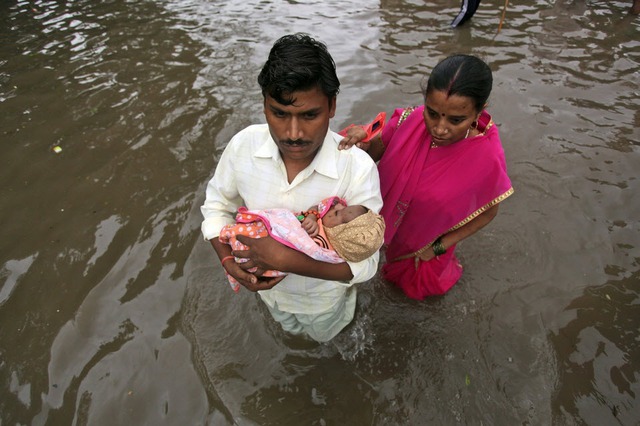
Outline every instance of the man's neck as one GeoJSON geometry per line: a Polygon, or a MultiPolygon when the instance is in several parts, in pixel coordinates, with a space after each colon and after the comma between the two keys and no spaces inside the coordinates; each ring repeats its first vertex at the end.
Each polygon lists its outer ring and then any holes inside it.
{"type": "Polygon", "coordinates": [[[297,175],[311,164],[312,160],[301,160],[283,159],[283,160],[287,174],[288,183],[291,184],[297,175]]]}

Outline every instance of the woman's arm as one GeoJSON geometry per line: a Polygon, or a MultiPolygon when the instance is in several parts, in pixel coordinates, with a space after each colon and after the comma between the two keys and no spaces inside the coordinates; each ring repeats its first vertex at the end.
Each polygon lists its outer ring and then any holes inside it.
{"type": "MultiPolygon", "coordinates": [[[[463,240],[474,234],[484,227],[494,219],[498,212],[499,205],[498,203],[465,225],[440,237],[443,248],[447,249],[457,244],[463,240]]],[[[436,256],[432,247],[419,256],[420,260],[427,261],[432,259],[436,256]]]]}
{"type": "Polygon", "coordinates": [[[385,151],[386,147],[382,141],[381,136],[379,135],[372,139],[369,143],[369,147],[368,152],[374,162],[378,162],[382,157],[385,151]]]}

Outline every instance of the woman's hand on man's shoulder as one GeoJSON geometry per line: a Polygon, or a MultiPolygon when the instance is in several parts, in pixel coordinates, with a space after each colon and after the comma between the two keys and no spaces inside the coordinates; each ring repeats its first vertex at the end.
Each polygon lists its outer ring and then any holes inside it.
{"type": "Polygon", "coordinates": [[[367,151],[369,147],[369,143],[360,142],[367,137],[367,133],[362,127],[358,126],[352,126],[347,130],[346,135],[340,142],[338,148],[340,150],[350,149],[354,145],[366,151],[367,151]]]}

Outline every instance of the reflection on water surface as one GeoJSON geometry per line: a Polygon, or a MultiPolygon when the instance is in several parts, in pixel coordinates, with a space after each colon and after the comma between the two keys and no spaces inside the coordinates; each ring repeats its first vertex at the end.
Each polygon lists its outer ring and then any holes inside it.
{"type": "Polygon", "coordinates": [[[640,19],[625,15],[630,2],[539,1],[532,4],[510,4],[500,35],[496,33],[504,2],[484,2],[469,24],[454,30],[448,27],[460,4],[448,2],[205,2],[168,0],[160,2],[17,2],[0,5],[0,133],[2,137],[0,204],[0,351],[0,419],[3,424],[481,424],[634,424],[638,410],[638,245],[637,171],[639,131],[640,19]],[[216,157],[232,134],[251,123],[264,121],[256,76],[273,41],[284,32],[306,31],[325,41],[335,58],[342,84],[334,128],[420,102],[420,81],[441,58],[453,52],[480,54],[493,66],[495,85],[489,108],[500,127],[515,191],[491,226],[459,247],[465,271],[462,281],[446,296],[417,303],[377,278],[361,287],[356,321],[332,343],[321,345],[284,335],[252,293],[232,293],[199,232],[203,187],[215,168],[216,157]]]}

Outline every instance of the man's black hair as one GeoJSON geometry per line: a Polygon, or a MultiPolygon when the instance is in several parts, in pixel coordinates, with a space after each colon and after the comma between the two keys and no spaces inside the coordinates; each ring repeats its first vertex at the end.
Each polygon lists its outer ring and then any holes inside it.
{"type": "Polygon", "coordinates": [[[308,34],[296,33],[297,34],[286,35],[277,40],[271,50],[269,56],[258,77],[258,82],[261,86],[263,97],[270,96],[282,105],[291,105],[296,101],[291,95],[297,91],[304,91],[317,87],[331,100],[338,94],[340,83],[336,73],[335,62],[329,53],[325,44],[312,38],[308,34]]]}

